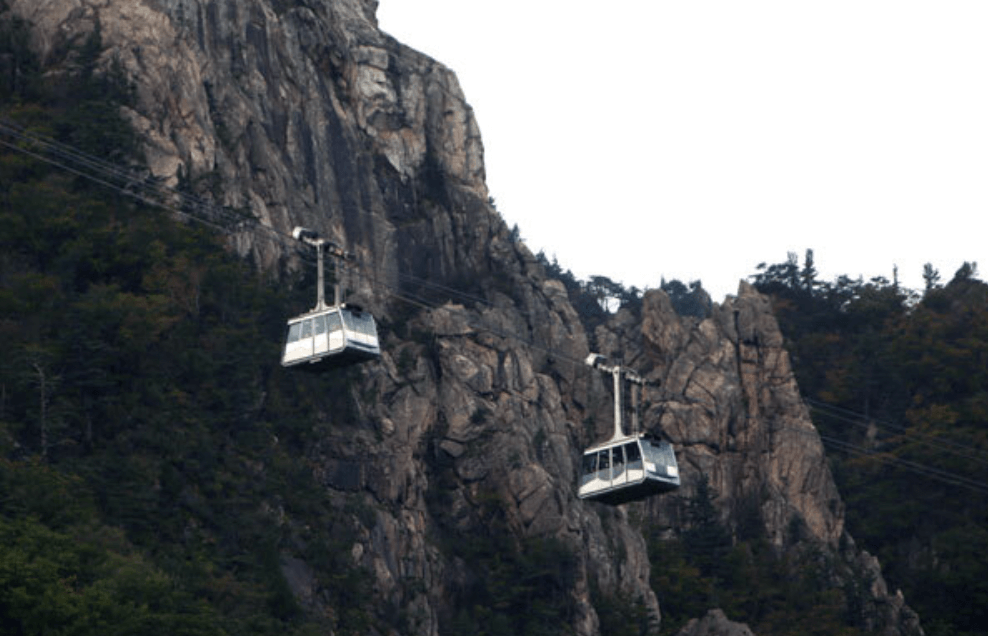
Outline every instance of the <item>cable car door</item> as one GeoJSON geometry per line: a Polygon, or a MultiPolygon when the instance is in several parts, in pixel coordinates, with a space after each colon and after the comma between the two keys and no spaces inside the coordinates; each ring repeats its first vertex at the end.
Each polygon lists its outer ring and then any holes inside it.
{"type": "Polygon", "coordinates": [[[627,483],[628,479],[627,471],[625,469],[625,458],[623,445],[612,448],[612,486],[619,486],[627,483]]]}
{"type": "Polygon", "coordinates": [[[311,320],[302,320],[289,325],[283,360],[286,364],[311,356],[312,352],[311,320]]]}
{"type": "Polygon", "coordinates": [[[327,350],[331,352],[339,351],[345,347],[346,343],[346,337],[344,333],[340,313],[335,311],[326,315],[327,341],[327,350]]]}
{"type": "Polygon", "coordinates": [[[326,316],[320,315],[313,318],[314,326],[313,330],[314,336],[312,351],[314,355],[320,355],[328,352],[328,340],[326,326],[326,316]]]}

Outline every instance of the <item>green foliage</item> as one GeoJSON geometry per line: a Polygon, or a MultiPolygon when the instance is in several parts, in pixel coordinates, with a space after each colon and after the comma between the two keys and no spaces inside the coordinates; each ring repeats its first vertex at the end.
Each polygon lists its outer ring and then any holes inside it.
{"type": "Polygon", "coordinates": [[[34,99],[38,97],[41,80],[40,64],[29,46],[29,26],[21,19],[8,13],[9,10],[5,2],[0,2],[0,103],[8,103],[34,99]]]}
{"type": "MultiPolygon", "coordinates": [[[[315,479],[307,450],[326,434],[320,427],[345,424],[351,396],[330,380],[287,373],[277,364],[288,297],[226,251],[218,237],[74,178],[18,153],[0,148],[0,366],[0,633],[366,634],[372,624],[370,577],[349,556],[360,523],[373,523],[373,515],[356,515],[315,479]],[[324,613],[312,614],[296,602],[283,572],[289,556],[310,566],[324,613]]],[[[0,102],[0,113],[31,129],[110,158],[127,155],[129,130],[119,127],[118,108],[128,89],[103,62],[98,33],[65,56],[69,77],[64,87],[39,85],[36,96],[19,84],[16,100],[0,102]]]]}
{"type": "Polygon", "coordinates": [[[683,544],[692,558],[692,563],[700,569],[700,573],[706,577],[717,577],[721,576],[727,554],[731,546],[731,535],[720,521],[716,509],[713,504],[716,494],[711,488],[707,476],[703,475],[697,485],[697,492],[688,502],[687,511],[688,527],[683,533],[683,544]]]}
{"type": "Polygon", "coordinates": [[[712,301],[709,295],[702,287],[702,283],[698,280],[690,282],[689,287],[675,279],[668,281],[662,279],[660,288],[668,294],[673,307],[679,315],[700,318],[704,318],[710,313],[712,306],[712,301]]]}
{"type": "MultiPolygon", "coordinates": [[[[502,501],[494,493],[481,493],[478,497],[476,518],[470,519],[471,531],[463,532],[449,516],[441,497],[431,495],[432,511],[440,523],[441,545],[447,558],[463,569],[464,584],[449,591],[448,616],[440,616],[440,635],[445,636],[540,636],[571,634],[576,604],[570,593],[576,577],[577,563],[575,556],[562,541],[552,538],[517,538],[508,528],[502,501]]],[[[453,470],[447,462],[433,466],[440,474],[430,480],[431,489],[436,482],[449,485],[453,470]]]]}
{"type": "Polygon", "coordinates": [[[591,599],[598,617],[600,625],[600,633],[610,636],[647,636],[658,633],[658,625],[654,617],[650,615],[645,605],[641,599],[634,599],[619,591],[611,594],[604,593],[595,582],[591,584],[591,599]]]}
{"type": "Polygon", "coordinates": [[[441,633],[450,635],[531,636],[571,634],[572,602],[569,592],[575,573],[575,557],[556,539],[526,539],[515,546],[510,534],[503,527],[497,534],[466,540],[453,551],[473,570],[474,576],[470,585],[457,593],[454,607],[458,608],[445,628],[441,626],[441,633]]]}
{"type": "Polygon", "coordinates": [[[611,313],[623,308],[639,313],[641,309],[643,292],[635,287],[627,288],[605,276],[594,275],[587,280],[578,280],[570,270],[564,270],[555,258],[550,262],[544,252],[537,253],[538,260],[545,270],[547,276],[560,280],[566,288],[569,299],[579,315],[587,333],[592,334],[595,328],[604,322],[611,313]]]}
{"type": "Polygon", "coordinates": [[[754,633],[768,636],[831,635],[858,636],[864,633],[849,610],[853,600],[843,590],[832,587],[827,569],[814,554],[806,554],[787,557],[778,556],[762,539],[740,542],[722,553],[714,570],[709,575],[709,553],[678,539],[661,539],[653,535],[648,543],[652,572],[651,584],[663,611],[661,634],[675,634],[690,619],[704,616],[710,608],[720,607],[731,620],[748,624],[754,633]]]}
{"type": "Polygon", "coordinates": [[[651,585],[658,599],[662,613],[661,625],[663,634],[675,634],[689,619],[702,617],[711,608],[717,606],[717,596],[715,592],[715,582],[711,577],[703,575],[698,566],[692,563],[681,540],[663,540],[654,536],[648,541],[649,557],[651,565],[651,585]]]}
{"type": "Polygon", "coordinates": [[[67,477],[39,463],[0,461],[0,481],[5,495],[0,503],[0,630],[4,633],[126,634],[157,633],[192,635],[223,634],[219,615],[176,585],[174,579],[146,561],[119,532],[99,523],[91,496],[80,479],[67,477]]]}
{"type": "Polygon", "coordinates": [[[720,607],[730,619],[748,624],[755,633],[768,636],[799,635],[807,634],[856,636],[860,634],[860,618],[851,610],[858,601],[854,594],[834,587],[833,564],[824,556],[811,549],[781,554],[771,548],[762,534],[747,532],[735,539],[719,519],[713,503],[717,496],[705,478],[700,480],[695,494],[687,501],[687,526],[678,538],[661,537],[656,528],[646,535],[652,571],[651,584],[663,611],[661,634],[675,634],[689,619],[701,617],[711,608],[720,607]]]}
{"type": "MultiPolygon", "coordinates": [[[[547,276],[560,280],[566,288],[570,300],[581,319],[587,332],[592,334],[595,328],[604,322],[611,313],[622,308],[637,313],[641,312],[643,291],[635,287],[627,288],[605,276],[595,275],[586,280],[578,280],[570,270],[564,270],[554,257],[551,262],[544,252],[539,252],[536,257],[545,270],[547,276]]],[[[710,313],[712,301],[700,280],[691,281],[688,286],[677,280],[667,281],[663,278],[659,287],[669,295],[674,308],[680,315],[704,318],[710,313]]]]}
{"type": "Polygon", "coordinates": [[[982,634],[988,626],[983,580],[988,580],[984,535],[988,530],[988,494],[948,476],[954,474],[975,485],[988,483],[988,302],[988,285],[977,279],[977,267],[964,262],[950,282],[941,286],[939,274],[928,265],[924,270],[926,288],[921,297],[879,277],[868,282],[840,277],[833,283],[817,283],[809,288],[791,277],[798,265],[791,256],[788,263],[765,268],[755,278],[756,287],[772,296],[801,389],[810,402],[817,427],[838,448],[858,450],[854,454],[833,456],[831,462],[847,507],[848,529],[862,545],[880,558],[890,587],[903,589],[908,603],[918,612],[929,634],[982,634]]]}

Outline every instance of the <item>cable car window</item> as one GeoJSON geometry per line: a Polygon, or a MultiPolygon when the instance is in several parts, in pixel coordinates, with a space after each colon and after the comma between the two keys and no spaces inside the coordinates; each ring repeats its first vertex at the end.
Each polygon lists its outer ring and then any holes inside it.
{"type": "Polygon", "coordinates": [[[333,313],[326,315],[326,322],[328,331],[332,332],[341,330],[341,322],[339,313],[333,313]]]}
{"type": "Polygon", "coordinates": [[[623,467],[624,461],[624,452],[623,447],[616,447],[612,449],[613,451],[613,464],[615,469],[619,470],[623,467]]]}
{"type": "Polygon", "coordinates": [[[586,474],[596,472],[597,468],[597,455],[595,452],[594,454],[586,455],[584,457],[584,461],[583,472],[586,474]]]}
{"type": "Polygon", "coordinates": [[[366,314],[351,314],[348,318],[348,327],[350,322],[352,322],[352,329],[361,334],[370,336],[374,335],[375,331],[373,322],[370,316],[366,314]]]}
{"type": "Polygon", "coordinates": [[[629,464],[641,460],[641,455],[637,442],[626,444],[625,449],[627,456],[627,460],[629,464]]]}
{"type": "Polygon", "coordinates": [[[604,450],[599,452],[598,466],[598,470],[602,471],[610,469],[610,454],[609,450],[604,450]]]}
{"type": "Polygon", "coordinates": [[[289,326],[287,341],[290,343],[298,341],[300,336],[301,330],[301,323],[294,323],[289,326]]]}
{"type": "Polygon", "coordinates": [[[675,463],[675,457],[674,452],[669,444],[663,443],[658,441],[652,444],[652,456],[657,463],[666,465],[675,463]]]}
{"type": "Polygon", "coordinates": [[[314,318],[315,326],[315,334],[318,335],[324,334],[326,330],[325,317],[323,316],[318,316],[314,318]]]}
{"type": "Polygon", "coordinates": [[[306,319],[302,324],[302,328],[301,339],[312,338],[312,323],[311,319],[306,319]]]}

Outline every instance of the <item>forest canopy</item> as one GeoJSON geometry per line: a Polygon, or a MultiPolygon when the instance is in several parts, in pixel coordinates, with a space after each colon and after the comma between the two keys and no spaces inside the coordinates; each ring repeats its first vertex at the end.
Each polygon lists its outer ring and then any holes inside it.
{"type": "Polygon", "coordinates": [[[895,280],[839,277],[833,282],[818,281],[811,249],[801,263],[794,253],[782,263],[760,267],[752,279],[755,287],[772,298],[801,391],[830,454],[832,467],[847,507],[847,527],[860,544],[880,558],[890,584],[901,589],[922,618],[927,634],[982,634],[988,625],[988,450],[988,284],[978,279],[977,263],[964,262],[946,284],[930,264],[924,268],[925,290],[906,290],[895,280]]]}

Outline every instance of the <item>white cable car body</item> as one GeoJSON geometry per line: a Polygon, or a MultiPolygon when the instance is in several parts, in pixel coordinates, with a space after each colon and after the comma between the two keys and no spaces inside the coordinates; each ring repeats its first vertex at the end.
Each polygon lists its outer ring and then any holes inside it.
{"type": "Polygon", "coordinates": [[[614,433],[611,439],[584,451],[578,490],[578,498],[618,505],[676,489],[680,486],[680,478],[674,450],[669,442],[650,437],[637,431],[637,393],[633,393],[633,433],[627,436],[622,429],[622,387],[625,379],[640,386],[644,384],[636,374],[619,366],[607,367],[602,364],[603,357],[592,353],[587,360],[588,364],[613,375],[615,395],[614,433]]]}
{"type": "Polygon", "coordinates": [[[324,298],[323,250],[327,249],[341,261],[347,257],[346,253],[337,246],[317,237],[311,230],[298,227],[293,232],[294,238],[317,247],[318,261],[317,304],[311,311],[288,320],[286,338],[281,362],[283,366],[312,370],[320,370],[338,367],[379,358],[380,350],[376,324],[372,315],[355,305],[348,305],[342,302],[338,275],[334,287],[334,305],[327,305],[324,298]]]}
{"type": "Polygon", "coordinates": [[[372,316],[355,306],[340,305],[310,312],[293,318],[288,321],[286,341],[281,364],[286,367],[301,365],[310,370],[314,370],[313,365],[328,367],[341,366],[379,358],[380,352],[376,324],[372,316]]]}
{"type": "Polygon", "coordinates": [[[668,442],[648,438],[643,434],[629,436],[587,449],[584,453],[578,496],[582,499],[589,499],[613,505],[617,505],[674,490],[681,485],[674,451],[668,442]]]}

